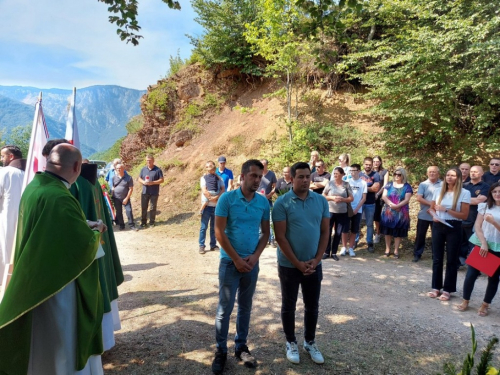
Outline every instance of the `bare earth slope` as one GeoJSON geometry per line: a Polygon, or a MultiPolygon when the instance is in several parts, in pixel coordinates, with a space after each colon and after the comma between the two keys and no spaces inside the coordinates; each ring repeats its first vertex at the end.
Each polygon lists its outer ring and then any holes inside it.
{"type": "MultiPolygon", "coordinates": [[[[276,250],[268,247],[261,258],[259,280],[254,302],[249,345],[259,364],[256,370],[246,369],[231,356],[228,360],[225,374],[432,374],[442,370],[442,364],[448,360],[459,365],[470,348],[470,322],[475,326],[480,350],[491,335],[500,332],[500,303],[498,298],[492,303],[489,317],[481,318],[476,313],[485,289],[485,276],[478,278],[469,311],[461,313],[453,308],[460,300],[464,271],[459,271],[458,292],[449,302],[440,302],[427,297],[431,276],[429,253],[424,254],[425,260],[415,264],[406,259],[398,260],[381,256],[383,250],[377,246],[375,255],[367,253],[362,246],[356,258],[342,257],[338,263],[330,259],[323,261],[324,270],[317,341],[325,357],[325,364],[321,366],[315,364],[301,351],[301,365],[293,365],[286,360],[280,318],[280,293],[276,267],[276,250]]],[[[214,337],[214,322],[218,289],[218,252],[209,252],[202,256],[198,254],[196,237],[175,225],[162,225],[138,232],[124,231],[116,234],[126,282],[120,287],[120,311],[123,329],[116,334],[117,345],[102,358],[106,374],[211,374],[210,366],[215,348],[214,337]]],[[[297,338],[303,337],[303,308],[299,302],[297,316],[297,338]]],[[[230,327],[229,350],[233,351],[235,326],[234,315],[230,327]]],[[[497,349],[494,362],[500,363],[497,349]]]]}

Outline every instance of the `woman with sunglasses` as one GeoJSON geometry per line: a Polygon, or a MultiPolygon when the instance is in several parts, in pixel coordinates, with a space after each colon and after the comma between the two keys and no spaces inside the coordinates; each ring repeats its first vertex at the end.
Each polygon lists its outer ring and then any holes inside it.
{"type": "MultiPolygon", "coordinates": [[[[480,247],[479,254],[485,258],[488,252],[497,257],[500,257],[500,183],[498,182],[490,187],[487,197],[487,201],[478,205],[478,214],[475,223],[475,232],[470,239],[470,242],[480,247]]],[[[480,273],[480,271],[469,265],[464,282],[463,291],[463,300],[461,304],[456,306],[459,311],[464,311],[468,309],[470,299],[476,280],[480,273]]],[[[478,315],[483,317],[488,315],[488,309],[498,289],[500,273],[500,266],[493,276],[488,278],[488,283],[483,301],[478,311],[478,315]]]]}
{"type": "Polygon", "coordinates": [[[380,227],[380,233],[385,235],[385,256],[389,258],[392,238],[394,238],[394,258],[399,258],[399,248],[402,238],[408,237],[408,230],[410,225],[409,202],[413,193],[411,186],[407,182],[407,175],[405,169],[401,168],[397,168],[393,175],[393,181],[386,184],[383,191],[382,198],[384,205],[382,209],[380,227]]]}
{"type": "Polygon", "coordinates": [[[462,175],[460,169],[455,167],[447,170],[441,189],[435,190],[433,196],[429,213],[437,216],[433,219],[432,236],[433,268],[432,277],[432,291],[427,294],[432,298],[438,298],[442,301],[448,301],[450,298],[450,293],[456,292],[457,273],[459,261],[458,259],[461,246],[462,223],[468,216],[471,197],[470,192],[462,188],[462,175]],[[443,284],[443,264],[445,249],[446,247],[446,270],[443,284]],[[441,288],[443,291],[441,295],[441,288]]]}
{"type": "Polygon", "coordinates": [[[389,176],[388,170],[383,167],[382,160],[380,156],[373,156],[373,170],[379,174],[381,183],[379,191],[375,195],[376,199],[375,204],[375,209],[374,220],[375,230],[374,243],[379,243],[381,235],[380,234],[380,225],[383,201],[381,200],[384,189],[388,182],[389,176]]]}
{"type": "MultiPolygon", "coordinates": [[[[347,209],[347,205],[354,200],[353,193],[349,183],[343,181],[344,171],[341,167],[335,167],[333,173],[333,178],[323,190],[323,195],[328,201],[330,216],[330,223],[329,234],[334,226],[335,232],[333,242],[330,235],[328,243],[323,259],[327,259],[330,255],[334,260],[338,261],[337,252],[340,241],[341,239],[343,245],[340,253],[345,256],[349,233],[349,219],[347,209]]],[[[350,253],[351,256],[355,256],[354,252],[350,253]]]]}

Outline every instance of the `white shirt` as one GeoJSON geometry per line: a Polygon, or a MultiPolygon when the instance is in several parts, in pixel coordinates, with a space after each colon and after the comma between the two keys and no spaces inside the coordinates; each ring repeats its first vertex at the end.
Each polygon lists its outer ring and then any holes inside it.
{"type": "MultiPolygon", "coordinates": [[[[470,192],[462,188],[457,204],[456,208],[452,208],[453,200],[453,192],[446,192],[443,198],[443,200],[439,203],[437,201],[441,192],[441,189],[435,189],[432,200],[437,204],[439,204],[444,207],[448,210],[461,211],[461,204],[466,203],[470,204],[471,198],[470,192]]],[[[454,220],[463,221],[454,217],[446,212],[442,211],[437,211],[437,216],[445,220],[454,220]]]]}
{"type": "MultiPolygon", "coordinates": [[[[365,181],[360,178],[356,180],[349,178],[347,181],[351,187],[353,194],[353,198],[355,199],[351,202],[351,206],[354,211],[361,200],[363,195],[363,193],[367,194],[367,185],[365,181]]],[[[357,213],[362,213],[362,205],[357,213]]]]}

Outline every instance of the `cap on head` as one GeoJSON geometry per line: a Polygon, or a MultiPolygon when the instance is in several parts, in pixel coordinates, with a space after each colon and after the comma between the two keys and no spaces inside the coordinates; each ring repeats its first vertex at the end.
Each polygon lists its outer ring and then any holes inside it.
{"type": "Polygon", "coordinates": [[[220,156],[218,159],[218,161],[219,163],[226,162],[226,158],[224,156],[220,156]]]}

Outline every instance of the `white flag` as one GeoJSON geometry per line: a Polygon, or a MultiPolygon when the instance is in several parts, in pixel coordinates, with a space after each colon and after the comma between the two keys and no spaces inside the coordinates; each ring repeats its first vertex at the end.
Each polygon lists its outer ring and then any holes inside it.
{"type": "Polygon", "coordinates": [[[73,145],[80,150],[80,144],[78,131],[77,126],[76,114],[75,110],[76,92],[76,88],[73,89],[73,94],[70,100],[70,106],[67,120],[66,125],[66,129],[65,138],[69,143],[73,145]]]}
{"type": "Polygon", "coordinates": [[[42,94],[40,91],[39,99],[36,104],[35,108],[35,112],[28,154],[24,179],[23,186],[23,190],[33,178],[36,172],[44,171],[46,166],[46,158],[42,154],[43,148],[47,142],[49,135],[42,108],[42,94]]]}

